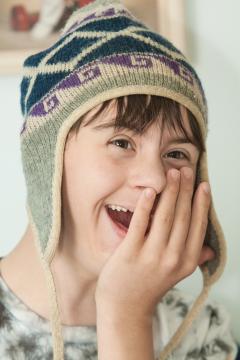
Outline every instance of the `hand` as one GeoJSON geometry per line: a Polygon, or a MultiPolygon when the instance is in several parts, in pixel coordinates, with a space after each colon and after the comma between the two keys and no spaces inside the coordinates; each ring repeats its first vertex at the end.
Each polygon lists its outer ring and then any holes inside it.
{"type": "Polygon", "coordinates": [[[95,294],[96,303],[100,306],[106,305],[107,309],[111,309],[124,316],[134,316],[142,318],[151,317],[157,304],[165,293],[177,283],[194,272],[197,266],[214,257],[214,253],[208,246],[203,246],[208,220],[208,213],[211,201],[211,194],[204,191],[204,182],[198,185],[192,203],[193,191],[193,173],[191,169],[185,167],[180,170],[172,169],[167,172],[167,184],[157,205],[149,233],[145,236],[150,214],[157,193],[152,189],[152,198],[147,198],[144,190],[139,199],[126,236],[113,254],[106,263],[99,276],[95,294]],[[191,178],[187,179],[184,175],[184,169],[190,171],[191,178]],[[174,179],[171,175],[173,173],[177,174],[179,179],[174,179]]]}

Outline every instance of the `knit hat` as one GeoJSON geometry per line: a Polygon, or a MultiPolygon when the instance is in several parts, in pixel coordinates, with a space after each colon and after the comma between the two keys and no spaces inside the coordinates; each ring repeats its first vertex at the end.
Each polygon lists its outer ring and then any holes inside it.
{"type": "MultiPolygon", "coordinates": [[[[207,105],[203,89],[198,75],[183,54],[170,42],[138,20],[119,0],[96,0],[73,13],[67,22],[59,40],[49,48],[25,59],[21,87],[21,107],[24,118],[20,136],[22,160],[27,190],[27,201],[26,205],[30,224],[34,232],[35,241],[46,277],[51,303],[51,321],[53,340],[54,360],[64,359],[64,346],[55,285],[50,266],[59,243],[61,224],[61,188],[64,147],[69,130],[77,120],[91,109],[106,100],[132,94],[144,94],[162,96],[176,101],[190,110],[197,120],[205,142],[208,130],[207,105]]],[[[186,317],[170,341],[159,355],[159,359],[165,359],[179,343],[200,311],[208,295],[209,288],[221,275],[225,264],[226,254],[225,240],[212,201],[209,212],[209,218],[205,241],[216,253],[215,258],[200,267],[203,275],[203,288],[186,317]]],[[[198,184],[203,181],[209,182],[207,166],[207,151],[202,155],[196,180],[198,184]]]]}

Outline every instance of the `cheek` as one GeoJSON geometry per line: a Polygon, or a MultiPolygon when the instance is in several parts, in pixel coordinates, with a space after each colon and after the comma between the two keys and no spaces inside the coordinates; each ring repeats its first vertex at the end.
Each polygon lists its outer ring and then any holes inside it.
{"type": "Polygon", "coordinates": [[[116,188],[121,186],[121,184],[125,181],[127,174],[123,167],[120,166],[119,162],[112,159],[108,157],[100,157],[93,162],[92,162],[88,169],[87,186],[92,188],[92,189],[96,188],[103,193],[108,193],[116,190],[116,188]]]}
{"type": "Polygon", "coordinates": [[[72,206],[74,207],[75,211],[80,211],[81,208],[91,207],[98,202],[103,201],[107,198],[119,188],[120,188],[125,181],[127,176],[126,171],[119,163],[120,162],[107,156],[105,157],[97,151],[93,152],[89,152],[86,156],[79,157],[73,161],[73,159],[66,164],[65,172],[67,193],[72,206]]]}
{"type": "Polygon", "coordinates": [[[100,148],[100,149],[96,148],[85,160],[87,164],[85,167],[88,167],[88,173],[90,178],[97,176],[99,180],[100,181],[105,179],[105,180],[110,177],[117,177],[121,176],[121,177],[125,176],[126,161],[125,163],[118,158],[109,152],[100,148]],[[124,164],[125,164],[125,168],[124,169],[124,164]]]}

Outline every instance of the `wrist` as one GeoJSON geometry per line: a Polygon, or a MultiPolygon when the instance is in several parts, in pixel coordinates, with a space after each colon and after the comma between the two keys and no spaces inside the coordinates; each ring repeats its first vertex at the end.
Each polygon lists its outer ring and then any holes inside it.
{"type": "Polygon", "coordinates": [[[154,360],[153,331],[152,321],[147,317],[131,316],[133,315],[122,311],[113,310],[106,309],[105,307],[99,307],[97,313],[97,321],[98,355],[99,360],[113,359],[117,360],[128,359],[135,359],[154,360]]]}
{"type": "Polygon", "coordinates": [[[106,324],[112,324],[117,326],[121,326],[121,324],[130,324],[134,327],[135,326],[152,327],[152,322],[153,318],[152,315],[145,314],[138,310],[121,307],[121,308],[112,304],[106,304],[102,302],[98,302],[96,307],[97,311],[97,323],[103,322],[106,324]]]}

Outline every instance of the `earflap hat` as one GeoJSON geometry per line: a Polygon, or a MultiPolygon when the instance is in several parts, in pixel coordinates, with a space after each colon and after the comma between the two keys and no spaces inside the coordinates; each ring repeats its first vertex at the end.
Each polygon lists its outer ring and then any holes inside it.
{"type": "MultiPolygon", "coordinates": [[[[51,324],[53,339],[54,360],[64,359],[64,346],[61,328],[60,314],[53,274],[50,266],[58,246],[61,226],[61,191],[64,147],[69,130],[77,120],[91,109],[106,100],[132,94],[144,94],[162,96],[176,101],[190,110],[197,120],[205,143],[208,129],[208,116],[206,99],[199,77],[185,56],[170,42],[141,22],[118,0],[97,0],[76,11],[69,19],[58,41],[49,48],[27,58],[24,64],[21,86],[21,107],[24,119],[20,135],[22,161],[27,190],[27,200],[26,204],[29,220],[34,232],[36,245],[46,277],[51,305],[51,324]]],[[[160,359],[165,359],[178,344],[199,312],[208,294],[209,288],[221,275],[225,264],[226,254],[225,240],[212,201],[210,209],[205,243],[215,251],[216,257],[201,267],[203,278],[203,288],[177,331],[160,354],[160,359]]],[[[196,180],[198,184],[203,181],[209,182],[207,166],[207,152],[205,151],[201,158],[196,180]]]]}

